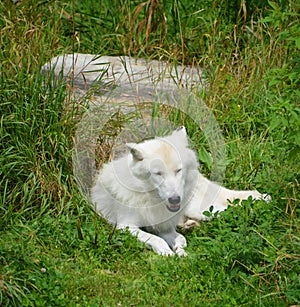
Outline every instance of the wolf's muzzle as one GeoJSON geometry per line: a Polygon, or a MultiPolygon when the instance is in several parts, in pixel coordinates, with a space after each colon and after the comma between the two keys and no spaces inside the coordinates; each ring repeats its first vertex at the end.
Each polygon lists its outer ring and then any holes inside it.
{"type": "Polygon", "coordinates": [[[172,212],[176,212],[177,211],[180,209],[180,204],[181,200],[180,196],[173,196],[168,198],[169,205],[167,205],[168,210],[172,212]]]}

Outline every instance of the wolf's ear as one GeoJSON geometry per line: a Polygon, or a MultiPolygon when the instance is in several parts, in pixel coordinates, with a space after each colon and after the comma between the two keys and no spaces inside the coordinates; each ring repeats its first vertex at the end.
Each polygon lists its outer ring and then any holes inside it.
{"type": "Polygon", "coordinates": [[[186,129],[184,126],[181,126],[174,131],[176,133],[180,133],[180,134],[185,136],[186,137],[187,136],[186,129]]]}
{"type": "Polygon", "coordinates": [[[179,139],[182,141],[184,141],[185,146],[188,146],[188,140],[186,130],[184,126],[182,126],[178,128],[172,133],[173,138],[174,137],[176,137],[177,141],[179,139]]]}
{"type": "Polygon", "coordinates": [[[144,158],[143,154],[138,148],[137,150],[137,145],[134,143],[127,143],[126,145],[132,155],[134,160],[137,161],[142,161],[144,158]]]}

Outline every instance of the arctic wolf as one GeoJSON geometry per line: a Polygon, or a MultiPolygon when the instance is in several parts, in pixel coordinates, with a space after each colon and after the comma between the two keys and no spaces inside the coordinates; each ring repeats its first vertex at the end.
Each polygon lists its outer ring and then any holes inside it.
{"type": "Polygon", "coordinates": [[[209,181],[199,173],[196,155],[189,147],[185,127],[180,127],[167,137],[148,140],[138,144],[132,143],[126,144],[129,150],[128,154],[120,159],[114,160],[104,165],[100,171],[95,185],[91,192],[91,199],[97,212],[112,224],[122,229],[127,229],[140,240],[152,248],[156,253],[167,256],[177,254],[181,256],[187,255],[184,249],[187,245],[185,237],[176,231],[176,226],[180,224],[185,227],[190,227],[196,225],[198,221],[205,218],[203,214],[210,206],[214,206],[214,211],[222,211],[227,208],[229,200],[236,198],[243,199],[251,196],[255,199],[264,197],[257,191],[231,191],[209,181]]]}

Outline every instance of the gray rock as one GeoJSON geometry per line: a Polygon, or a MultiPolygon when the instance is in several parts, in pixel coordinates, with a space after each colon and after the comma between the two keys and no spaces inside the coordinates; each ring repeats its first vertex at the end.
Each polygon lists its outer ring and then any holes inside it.
{"type": "Polygon", "coordinates": [[[55,57],[48,63],[43,66],[42,71],[47,72],[53,71],[56,77],[61,77],[78,88],[85,91],[94,85],[102,95],[110,95],[113,89],[117,96],[132,95],[147,98],[152,97],[158,93],[170,93],[182,88],[189,90],[193,88],[201,89],[205,85],[202,70],[195,67],[189,67],[153,60],[136,59],[125,56],[116,57],[108,56],[101,56],[86,54],[75,53],[55,57]]]}

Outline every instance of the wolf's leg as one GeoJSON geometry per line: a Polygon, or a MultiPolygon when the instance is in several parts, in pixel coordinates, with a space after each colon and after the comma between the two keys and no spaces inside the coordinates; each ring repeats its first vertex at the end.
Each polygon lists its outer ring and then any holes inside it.
{"type": "Polygon", "coordinates": [[[149,246],[157,253],[164,256],[169,256],[174,255],[174,253],[170,248],[167,242],[162,238],[144,231],[140,229],[137,227],[132,227],[132,226],[128,228],[132,235],[137,236],[139,240],[149,246]]]}
{"type": "Polygon", "coordinates": [[[168,244],[173,250],[174,252],[180,256],[187,256],[187,254],[184,249],[187,245],[187,243],[185,237],[181,234],[177,233],[174,229],[174,231],[168,233],[160,234],[160,235],[168,244]]]}
{"type": "Polygon", "coordinates": [[[227,202],[228,198],[231,202],[232,201],[235,199],[239,199],[241,200],[248,199],[251,195],[254,200],[259,200],[261,199],[266,201],[267,202],[271,201],[271,197],[270,196],[266,194],[262,194],[255,190],[245,190],[243,191],[231,190],[223,188],[223,196],[221,192],[221,195],[220,195],[223,201],[226,200],[227,202]]]}

